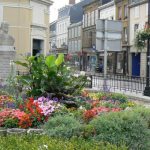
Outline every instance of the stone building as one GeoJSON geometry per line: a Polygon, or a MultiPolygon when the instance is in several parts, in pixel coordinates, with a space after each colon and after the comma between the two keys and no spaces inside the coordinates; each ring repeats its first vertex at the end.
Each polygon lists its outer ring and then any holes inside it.
{"type": "Polygon", "coordinates": [[[98,8],[100,5],[100,0],[93,0],[92,2],[88,4],[83,7],[84,11],[83,16],[83,36],[82,45],[83,63],[83,67],[82,69],[86,71],[95,71],[96,66],[97,62],[96,47],[96,20],[99,18],[98,13],[98,8]]]}
{"type": "Polygon", "coordinates": [[[130,32],[129,37],[130,46],[129,63],[129,71],[130,75],[134,76],[138,76],[145,77],[146,75],[146,68],[147,64],[146,51],[148,49],[143,49],[142,51],[138,51],[135,47],[134,45],[134,41],[136,34],[137,31],[143,29],[144,29],[145,24],[148,22],[148,5],[147,0],[130,0],[129,8],[130,16],[130,27],[129,25],[130,32]]]}
{"type": "Polygon", "coordinates": [[[16,58],[18,59],[22,59],[21,55],[35,55],[39,53],[47,54],[50,49],[49,42],[49,7],[54,3],[50,0],[0,0],[0,22],[6,21],[9,25],[10,29],[10,34],[15,38],[15,42],[16,58]]]}
{"type": "Polygon", "coordinates": [[[82,22],[77,22],[79,23],[75,23],[69,26],[68,29],[68,53],[72,55],[72,61],[73,65],[77,67],[79,69],[81,64],[80,63],[82,62],[81,58],[82,60],[81,56],[82,52],[82,22]]]}
{"type": "Polygon", "coordinates": [[[53,21],[55,22],[50,23],[50,49],[52,52],[56,52],[55,51],[57,47],[56,46],[56,31],[57,21],[53,21]]]}
{"type": "Polygon", "coordinates": [[[57,24],[56,31],[57,45],[56,43],[57,48],[61,48],[63,44],[64,45],[65,45],[69,46],[67,45],[68,43],[68,27],[72,24],[82,21],[83,15],[83,10],[82,6],[86,4],[87,4],[93,0],[83,0],[80,2],[75,4],[75,0],[69,0],[69,5],[67,5],[59,9],[58,14],[57,24]]]}
{"type": "MultiPolygon", "coordinates": [[[[99,19],[105,19],[112,20],[116,20],[116,9],[115,5],[114,0],[109,0],[105,1],[107,0],[102,0],[101,3],[101,4],[98,9],[98,13],[99,19]]],[[[114,71],[114,65],[116,60],[114,59],[115,53],[116,52],[108,52],[108,73],[113,73],[114,71]]],[[[100,52],[99,56],[102,61],[104,57],[102,52],[101,54],[100,52]]]]}
{"type": "Polygon", "coordinates": [[[123,24],[122,42],[122,51],[117,53],[115,57],[115,59],[117,63],[116,62],[114,70],[115,72],[113,73],[119,73],[124,74],[124,75],[129,73],[128,68],[128,64],[129,48],[129,12],[128,8],[129,2],[128,0],[115,0],[116,10],[116,20],[121,20],[123,24]]]}

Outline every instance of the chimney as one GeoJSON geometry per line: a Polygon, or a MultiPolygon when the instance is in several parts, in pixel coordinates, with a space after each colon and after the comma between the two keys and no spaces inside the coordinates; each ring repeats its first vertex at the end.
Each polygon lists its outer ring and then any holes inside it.
{"type": "Polygon", "coordinates": [[[72,5],[76,4],[75,3],[75,0],[69,0],[69,4],[72,5]]]}

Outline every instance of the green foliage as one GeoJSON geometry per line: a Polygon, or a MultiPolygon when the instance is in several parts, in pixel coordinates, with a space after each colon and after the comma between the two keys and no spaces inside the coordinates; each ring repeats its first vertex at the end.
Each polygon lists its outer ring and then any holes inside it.
{"type": "Polygon", "coordinates": [[[114,113],[109,113],[96,118],[90,122],[90,127],[91,125],[94,129],[95,133],[94,139],[102,141],[106,141],[113,144],[120,145],[123,143],[127,145],[130,149],[148,150],[149,144],[150,135],[150,131],[148,128],[149,124],[148,124],[150,113],[150,111],[145,109],[136,109],[132,111],[125,111],[114,113]]]}
{"type": "Polygon", "coordinates": [[[116,93],[112,93],[110,96],[110,98],[114,99],[112,100],[117,100],[121,103],[125,103],[129,100],[127,100],[127,96],[123,94],[116,93]]]}
{"type": "Polygon", "coordinates": [[[58,57],[52,55],[44,57],[45,56],[41,55],[38,57],[30,57],[26,58],[26,63],[24,63],[17,61],[16,64],[20,65],[26,68],[29,72],[29,74],[27,75],[19,75],[17,78],[19,83],[20,83],[25,86],[27,90],[27,94],[30,96],[40,96],[46,93],[55,93],[72,94],[76,94],[80,92],[85,85],[86,83],[86,78],[85,76],[75,77],[73,74],[72,70],[68,69],[68,68],[65,64],[64,60],[64,56],[63,54],[59,54],[58,57]]]}
{"type": "Polygon", "coordinates": [[[73,138],[69,140],[50,138],[46,136],[42,135],[43,136],[35,135],[28,135],[26,136],[22,136],[16,137],[18,136],[13,136],[1,137],[0,140],[0,150],[39,150],[126,150],[128,149],[124,146],[118,147],[114,145],[108,144],[110,143],[97,142],[93,141],[89,141],[79,138],[73,138]]]}
{"type": "Polygon", "coordinates": [[[8,118],[4,123],[5,128],[17,128],[18,126],[18,120],[13,118],[8,118]]]}
{"type": "Polygon", "coordinates": [[[147,44],[146,43],[148,39],[149,37],[150,39],[150,32],[147,32],[147,30],[142,30],[138,32],[137,33],[135,39],[135,47],[139,50],[143,50],[147,44]]]}
{"type": "Polygon", "coordinates": [[[46,123],[44,127],[46,131],[47,134],[51,137],[56,137],[71,138],[73,136],[79,136],[80,134],[81,129],[81,125],[79,121],[72,115],[72,116],[68,114],[64,115],[59,115],[52,118],[49,118],[48,122],[46,123]]]}

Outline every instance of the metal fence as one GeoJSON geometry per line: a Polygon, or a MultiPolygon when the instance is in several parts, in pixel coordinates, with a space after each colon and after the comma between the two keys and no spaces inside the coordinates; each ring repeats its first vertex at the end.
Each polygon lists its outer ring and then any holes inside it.
{"type": "Polygon", "coordinates": [[[135,77],[131,76],[115,75],[107,75],[107,77],[108,78],[104,79],[104,76],[99,74],[100,75],[97,74],[93,75],[87,75],[90,80],[88,80],[88,88],[95,88],[101,91],[108,91],[112,92],[117,91],[121,91],[135,93],[143,93],[144,90],[146,86],[146,81],[148,80],[144,77],[135,77]]]}

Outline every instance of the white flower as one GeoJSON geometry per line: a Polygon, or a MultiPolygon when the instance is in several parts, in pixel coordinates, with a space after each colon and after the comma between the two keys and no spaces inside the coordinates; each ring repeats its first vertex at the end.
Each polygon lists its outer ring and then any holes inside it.
{"type": "Polygon", "coordinates": [[[84,71],[80,71],[80,75],[81,75],[85,76],[85,72],[84,71]]]}
{"type": "Polygon", "coordinates": [[[70,67],[67,67],[67,70],[70,70],[70,67]]]}
{"type": "Polygon", "coordinates": [[[48,149],[48,146],[47,145],[43,145],[44,148],[48,149]]]}
{"type": "Polygon", "coordinates": [[[75,77],[79,77],[79,75],[77,74],[72,75],[75,77]]]}

